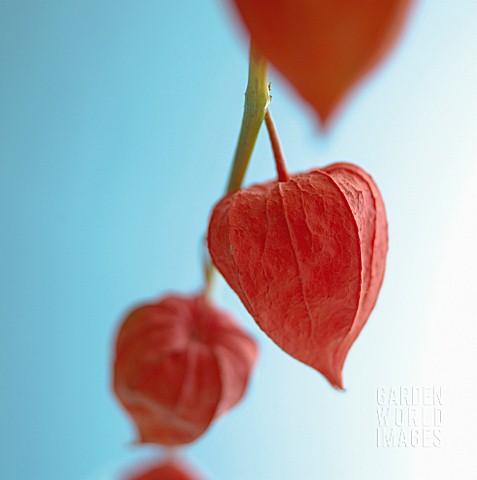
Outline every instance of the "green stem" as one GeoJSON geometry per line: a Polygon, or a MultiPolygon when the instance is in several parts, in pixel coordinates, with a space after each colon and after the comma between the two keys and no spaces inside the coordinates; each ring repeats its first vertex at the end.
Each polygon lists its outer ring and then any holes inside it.
{"type": "Polygon", "coordinates": [[[214,275],[215,269],[211,261],[210,256],[207,249],[207,245],[205,245],[204,256],[203,266],[204,282],[203,293],[205,297],[209,297],[211,293],[214,275]]]}
{"type": "Polygon", "coordinates": [[[241,128],[226,192],[229,193],[236,191],[241,187],[258,135],[261,126],[270,102],[270,98],[268,82],[268,66],[266,61],[256,50],[253,43],[250,48],[250,52],[249,71],[247,89],[245,95],[244,113],[241,128]]]}
{"type": "MultiPolygon", "coordinates": [[[[237,190],[241,187],[256,141],[270,103],[270,98],[268,80],[268,63],[258,52],[251,43],[250,52],[248,80],[245,96],[244,112],[240,131],[229,179],[225,193],[231,193],[237,190]]],[[[210,294],[211,286],[215,270],[208,255],[207,259],[204,263],[204,295],[210,294]]]]}

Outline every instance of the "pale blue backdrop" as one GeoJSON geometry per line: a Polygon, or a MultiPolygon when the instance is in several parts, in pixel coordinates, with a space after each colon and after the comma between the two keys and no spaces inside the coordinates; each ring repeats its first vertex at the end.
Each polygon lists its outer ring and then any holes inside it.
{"type": "MultiPolygon", "coordinates": [[[[240,123],[247,65],[247,44],[222,1],[45,1],[0,0],[0,322],[0,478],[14,480],[113,479],[121,468],[152,452],[132,449],[133,430],[110,394],[110,347],[119,318],[128,306],[170,290],[189,292],[201,286],[200,239],[204,233],[211,206],[223,191],[240,123]]],[[[327,138],[320,137],[313,117],[272,70],[273,111],[291,172],[342,160],[354,161],[373,173],[383,193],[388,211],[391,238],[387,276],[377,307],[344,367],[347,394],[335,393],[317,373],[286,356],[260,332],[231,291],[219,281],[215,298],[237,315],[261,343],[261,357],[246,400],[234,411],[219,421],[202,440],[185,451],[186,458],[211,478],[220,480],[411,479],[411,457],[407,450],[376,448],[376,386],[412,384],[423,347],[422,324],[439,256],[467,173],[476,160],[477,140],[477,3],[471,0],[420,1],[401,43],[387,63],[353,98],[327,138]]],[[[262,132],[246,182],[265,180],[275,175],[268,143],[262,132]]]]}

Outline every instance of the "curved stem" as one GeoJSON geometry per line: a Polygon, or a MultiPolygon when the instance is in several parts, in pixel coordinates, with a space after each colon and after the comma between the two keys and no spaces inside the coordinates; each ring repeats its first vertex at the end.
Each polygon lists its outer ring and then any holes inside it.
{"type": "Polygon", "coordinates": [[[278,136],[271,114],[268,109],[265,116],[265,120],[270,139],[275,160],[278,177],[278,182],[285,182],[289,180],[289,175],[287,171],[285,162],[278,136]]]}
{"type": "MultiPolygon", "coordinates": [[[[240,131],[232,166],[226,190],[226,193],[231,193],[237,190],[241,187],[259,132],[270,102],[270,98],[268,80],[268,66],[267,62],[251,43],[250,52],[248,80],[245,96],[244,112],[240,131]]],[[[204,263],[204,295],[210,294],[211,286],[215,270],[211,262],[210,258],[207,253],[207,257],[204,263]]]]}
{"type": "Polygon", "coordinates": [[[212,289],[214,275],[215,269],[211,261],[210,256],[208,252],[207,245],[207,238],[205,238],[204,246],[203,263],[203,268],[204,282],[203,293],[205,297],[209,297],[212,289]]]}
{"type": "Polygon", "coordinates": [[[268,67],[267,62],[256,50],[253,44],[251,44],[250,51],[249,71],[247,89],[245,95],[244,113],[241,128],[226,192],[230,193],[239,189],[241,185],[253,151],[259,131],[263,121],[270,102],[270,98],[268,84],[268,67]]]}

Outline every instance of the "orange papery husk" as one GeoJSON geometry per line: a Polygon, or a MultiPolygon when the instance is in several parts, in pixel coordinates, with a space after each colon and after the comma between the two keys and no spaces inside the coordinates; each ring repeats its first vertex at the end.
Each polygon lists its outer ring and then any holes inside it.
{"type": "Polygon", "coordinates": [[[193,296],[167,295],[155,303],[140,306],[129,313],[118,332],[115,351],[113,388],[118,399],[135,424],[140,442],[167,445],[177,445],[189,443],[201,436],[215,419],[238,403],[245,393],[257,354],[257,343],[234,320],[228,313],[218,308],[203,294],[193,296]]]}
{"type": "Polygon", "coordinates": [[[414,0],[231,0],[251,37],[255,46],[289,82],[312,107],[324,126],[328,124],[341,104],[356,85],[387,57],[398,39],[410,12],[414,0]]]}
{"type": "Polygon", "coordinates": [[[208,238],[209,251],[213,262],[263,331],[280,347],[293,357],[322,373],[335,388],[343,389],[342,370],[348,351],[364,326],[376,302],[383,279],[388,246],[387,223],[382,197],[372,177],[359,167],[349,163],[337,163],[324,168],[291,176],[287,182],[274,181],[237,191],[224,197],[214,208],[209,225],[208,238]]]}

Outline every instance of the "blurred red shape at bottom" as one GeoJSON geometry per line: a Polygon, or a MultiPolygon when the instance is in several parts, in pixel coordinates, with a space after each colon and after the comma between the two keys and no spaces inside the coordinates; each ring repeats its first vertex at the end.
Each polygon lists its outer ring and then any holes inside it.
{"type": "Polygon", "coordinates": [[[167,459],[155,464],[151,464],[146,467],[142,467],[141,469],[137,469],[131,474],[125,477],[124,480],[204,480],[206,479],[177,459],[167,459]]]}

